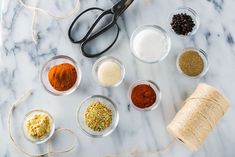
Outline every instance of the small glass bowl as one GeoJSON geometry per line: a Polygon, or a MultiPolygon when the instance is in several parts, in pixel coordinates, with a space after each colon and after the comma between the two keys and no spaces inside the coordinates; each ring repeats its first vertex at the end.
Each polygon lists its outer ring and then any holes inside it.
{"type": "Polygon", "coordinates": [[[53,135],[55,131],[55,123],[53,118],[47,111],[41,110],[37,109],[39,110],[33,110],[27,113],[25,116],[22,124],[24,135],[28,141],[29,141],[36,144],[41,144],[47,142],[53,135]],[[28,118],[30,118],[34,116],[36,114],[45,114],[49,116],[51,124],[51,129],[50,133],[49,133],[45,136],[41,138],[34,138],[30,136],[27,132],[26,123],[28,118]]]}
{"type": "Polygon", "coordinates": [[[157,84],[156,85],[153,81],[147,80],[141,80],[137,81],[130,86],[128,93],[129,100],[131,105],[136,109],[140,111],[151,111],[157,108],[160,104],[160,103],[162,96],[160,89],[157,84]],[[155,92],[157,97],[156,96],[156,100],[155,103],[151,106],[147,108],[140,108],[138,107],[134,104],[133,103],[131,97],[132,91],[136,86],[141,85],[143,84],[148,85],[150,85],[152,87],[155,92]]]}
{"type": "Polygon", "coordinates": [[[175,11],[172,13],[171,14],[169,18],[169,25],[172,32],[177,35],[180,36],[184,37],[191,36],[197,33],[198,30],[200,25],[200,20],[198,15],[195,10],[191,9],[193,8],[185,7],[181,7],[179,8],[175,11]],[[177,14],[181,14],[179,13],[184,13],[191,16],[193,21],[194,21],[195,26],[194,27],[192,31],[193,32],[190,32],[186,35],[182,35],[178,34],[172,29],[171,24],[173,16],[177,14]]]}
{"type": "Polygon", "coordinates": [[[86,134],[91,137],[98,138],[107,136],[113,132],[116,128],[118,124],[119,120],[119,115],[117,107],[112,100],[104,96],[100,95],[94,95],[89,97],[88,97],[84,100],[83,100],[81,104],[78,108],[77,113],[77,120],[80,127],[82,131],[86,134]],[[99,101],[103,103],[109,107],[112,111],[112,122],[109,127],[104,130],[100,132],[96,131],[94,131],[87,126],[85,122],[85,117],[84,115],[88,106],[97,101],[99,101]]]}
{"type": "Polygon", "coordinates": [[[179,54],[178,54],[176,63],[177,69],[181,74],[187,77],[192,78],[196,78],[194,79],[202,77],[208,72],[209,68],[209,64],[208,57],[205,51],[201,49],[191,48],[186,48],[186,49],[179,54]],[[191,50],[198,53],[201,57],[203,61],[204,65],[204,69],[203,70],[199,75],[195,76],[190,76],[185,74],[181,69],[179,65],[179,60],[181,55],[187,51],[190,51],[191,50]]]}
{"type": "Polygon", "coordinates": [[[125,68],[121,61],[120,61],[117,59],[113,57],[109,56],[104,56],[100,58],[94,63],[92,70],[92,73],[93,77],[97,83],[101,85],[103,87],[115,87],[119,86],[122,82],[125,76],[125,68]],[[115,84],[111,86],[105,86],[100,83],[97,76],[98,70],[101,64],[107,61],[111,61],[114,62],[120,66],[121,70],[121,76],[120,81],[115,84]]]}
{"type": "Polygon", "coordinates": [[[130,41],[130,47],[133,55],[139,60],[145,63],[157,63],[165,59],[169,53],[171,48],[171,40],[167,33],[164,29],[159,26],[155,25],[142,25],[135,29],[131,36],[130,41]],[[164,35],[165,39],[165,40],[167,43],[167,49],[165,53],[166,54],[162,56],[162,57],[152,61],[148,61],[143,59],[136,55],[136,53],[134,47],[134,40],[136,36],[137,35],[142,31],[148,29],[150,29],[159,31],[160,32],[164,35]]]}
{"type": "Polygon", "coordinates": [[[76,90],[79,85],[81,81],[81,74],[82,76],[81,70],[76,62],[76,61],[69,57],[64,55],[60,55],[53,57],[53,58],[46,62],[41,71],[41,77],[40,75],[41,82],[46,91],[56,96],[61,96],[68,95],[72,93],[76,90]],[[48,79],[48,74],[50,69],[56,65],[62,64],[64,63],[68,63],[74,66],[76,70],[77,74],[77,80],[73,86],[69,90],[63,91],[58,91],[53,88],[50,83],[48,79]]]}

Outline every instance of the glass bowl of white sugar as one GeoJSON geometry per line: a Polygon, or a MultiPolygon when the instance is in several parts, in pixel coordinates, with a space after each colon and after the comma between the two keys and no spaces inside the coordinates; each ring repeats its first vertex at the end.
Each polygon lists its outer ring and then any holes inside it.
{"type": "Polygon", "coordinates": [[[171,48],[171,42],[170,38],[167,34],[166,31],[159,26],[155,25],[144,25],[139,27],[133,32],[133,33],[131,37],[130,44],[131,49],[134,56],[138,59],[146,63],[156,63],[162,61],[168,54],[171,48]]]}

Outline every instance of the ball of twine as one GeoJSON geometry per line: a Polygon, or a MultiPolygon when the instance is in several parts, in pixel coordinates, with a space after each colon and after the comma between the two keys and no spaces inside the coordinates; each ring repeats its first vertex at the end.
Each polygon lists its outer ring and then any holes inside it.
{"type": "Polygon", "coordinates": [[[215,88],[206,84],[199,84],[198,86],[191,96],[187,99],[185,101],[181,110],[177,113],[175,117],[172,121],[167,127],[167,129],[174,137],[180,141],[185,145],[192,150],[197,150],[203,143],[208,135],[215,127],[220,118],[222,117],[229,107],[229,101],[215,88]]]}

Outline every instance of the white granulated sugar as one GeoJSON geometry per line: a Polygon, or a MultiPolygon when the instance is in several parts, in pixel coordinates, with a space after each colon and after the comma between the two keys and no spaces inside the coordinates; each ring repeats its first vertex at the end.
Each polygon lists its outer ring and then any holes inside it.
{"type": "Polygon", "coordinates": [[[166,36],[161,31],[152,29],[147,29],[140,31],[135,37],[133,41],[133,49],[136,56],[142,60],[149,62],[153,62],[157,60],[161,60],[161,58],[165,56],[168,51],[168,42],[166,36]]]}

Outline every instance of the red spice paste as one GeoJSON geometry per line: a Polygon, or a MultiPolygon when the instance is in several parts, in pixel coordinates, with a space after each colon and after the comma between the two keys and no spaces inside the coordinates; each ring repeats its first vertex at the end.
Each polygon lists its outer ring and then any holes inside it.
{"type": "Polygon", "coordinates": [[[140,108],[147,108],[151,106],[155,103],[157,97],[155,92],[153,88],[149,85],[145,84],[140,84],[142,85],[138,85],[133,88],[131,95],[131,99],[134,105],[140,108]]]}

